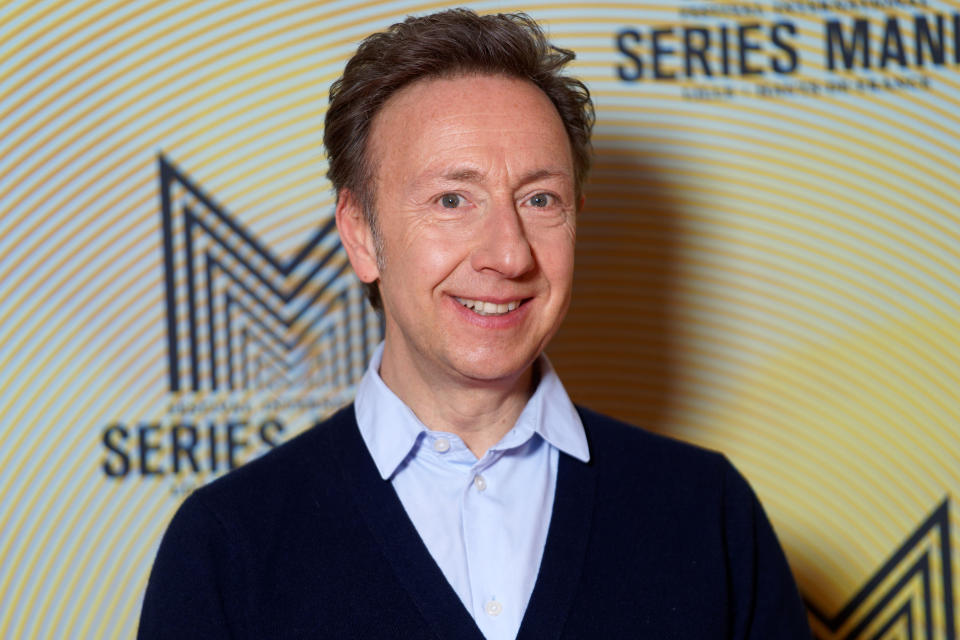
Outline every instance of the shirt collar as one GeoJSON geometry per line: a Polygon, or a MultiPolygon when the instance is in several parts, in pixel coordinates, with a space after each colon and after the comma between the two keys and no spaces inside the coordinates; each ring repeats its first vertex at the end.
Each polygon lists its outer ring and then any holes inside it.
{"type": "MultiPolygon", "coordinates": [[[[387,387],[378,373],[383,353],[383,342],[375,351],[368,367],[357,387],[355,402],[356,417],[361,435],[383,479],[389,479],[428,429],[407,405],[387,387]]],[[[540,378],[537,387],[518,418],[515,425],[493,449],[509,448],[516,442],[526,441],[533,433],[538,434],[551,445],[563,452],[584,462],[589,461],[589,450],[582,422],[554,369],[544,354],[538,360],[540,378]]]]}

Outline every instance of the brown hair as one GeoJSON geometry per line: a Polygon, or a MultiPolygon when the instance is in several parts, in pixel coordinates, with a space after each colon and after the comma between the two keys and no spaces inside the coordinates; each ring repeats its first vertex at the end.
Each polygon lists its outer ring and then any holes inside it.
{"type": "MultiPolygon", "coordinates": [[[[471,73],[502,75],[529,80],[548,96],[558,111],[571,144],[576,189],[579,197],[590,166],[590,137],[594,119],[594,112],[588,89],[580,81],[559,74],[563,67],[576,56],[573,52],[550,45],[537,23],[524,13],[481,16],[470,10],[459,8],[420,17],[411,17],[363,40],[354,56],[347,63],[343,74],[330,88],[328,109],[325,120],[324,139],[329,164],[328,175],[338,195],[345,187],[356,196],[377,243],[381,242],[374,208],[373,165],[367,155],[368,139],[373,120],[386,101],[401,88],[420,79],[471,73]]],[[[366,289],[375,309],[380,305],[375,283],[366,289]]]]}

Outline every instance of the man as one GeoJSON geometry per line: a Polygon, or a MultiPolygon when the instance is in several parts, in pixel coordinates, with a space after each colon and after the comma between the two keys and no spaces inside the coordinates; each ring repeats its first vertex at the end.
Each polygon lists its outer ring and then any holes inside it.
{"type": "Polygon", "coordinates": [[[550,47],[535,23],[523,16],[485,16],[459,10],[408,20],[366,40],[333,86],[325,133],[342,243],[356,272],[384,313],[386,335],[357,391],[356,402],[298,438],[193,494],[182,506],[164,537],[148,586],[140,626],[140,637],[521,638],[809,638],[802,605],[775,537],[750,487],[720,455],[666,440],[573,406],[542,352],[559,326],[570,302],[576,223],[588,166],[592,108],[584,85],[558,73],[573,53],[550,47]]]}

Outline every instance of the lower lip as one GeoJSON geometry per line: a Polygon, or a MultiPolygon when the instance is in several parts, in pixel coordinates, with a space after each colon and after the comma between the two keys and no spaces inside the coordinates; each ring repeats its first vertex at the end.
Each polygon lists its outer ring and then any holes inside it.
{"type": "Polygon", "coordinates": [[[486,329],[508,329],[520,325],[528,313],[530,305],[528,300],[521,304],[515,309],[504,314],[500,315],[479,315],[472,310],[459,303],[455,298],[449,297],[450,302],[463,319],[475,326],[486,329]]]}

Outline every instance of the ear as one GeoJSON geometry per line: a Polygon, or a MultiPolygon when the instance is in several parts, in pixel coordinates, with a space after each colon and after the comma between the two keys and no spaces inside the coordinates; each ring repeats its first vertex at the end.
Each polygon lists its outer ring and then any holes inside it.
{"type": "Polygon", "coordinates": [[[364,216],[359,202],[355,195],[348,189],[341,189],[338,197],[335,216],[338,230],[340,237],[354,271],[362,282],[371,283],[377,280],[380,276],[377,264],[375,247],[371,230],[364,216]]]}

